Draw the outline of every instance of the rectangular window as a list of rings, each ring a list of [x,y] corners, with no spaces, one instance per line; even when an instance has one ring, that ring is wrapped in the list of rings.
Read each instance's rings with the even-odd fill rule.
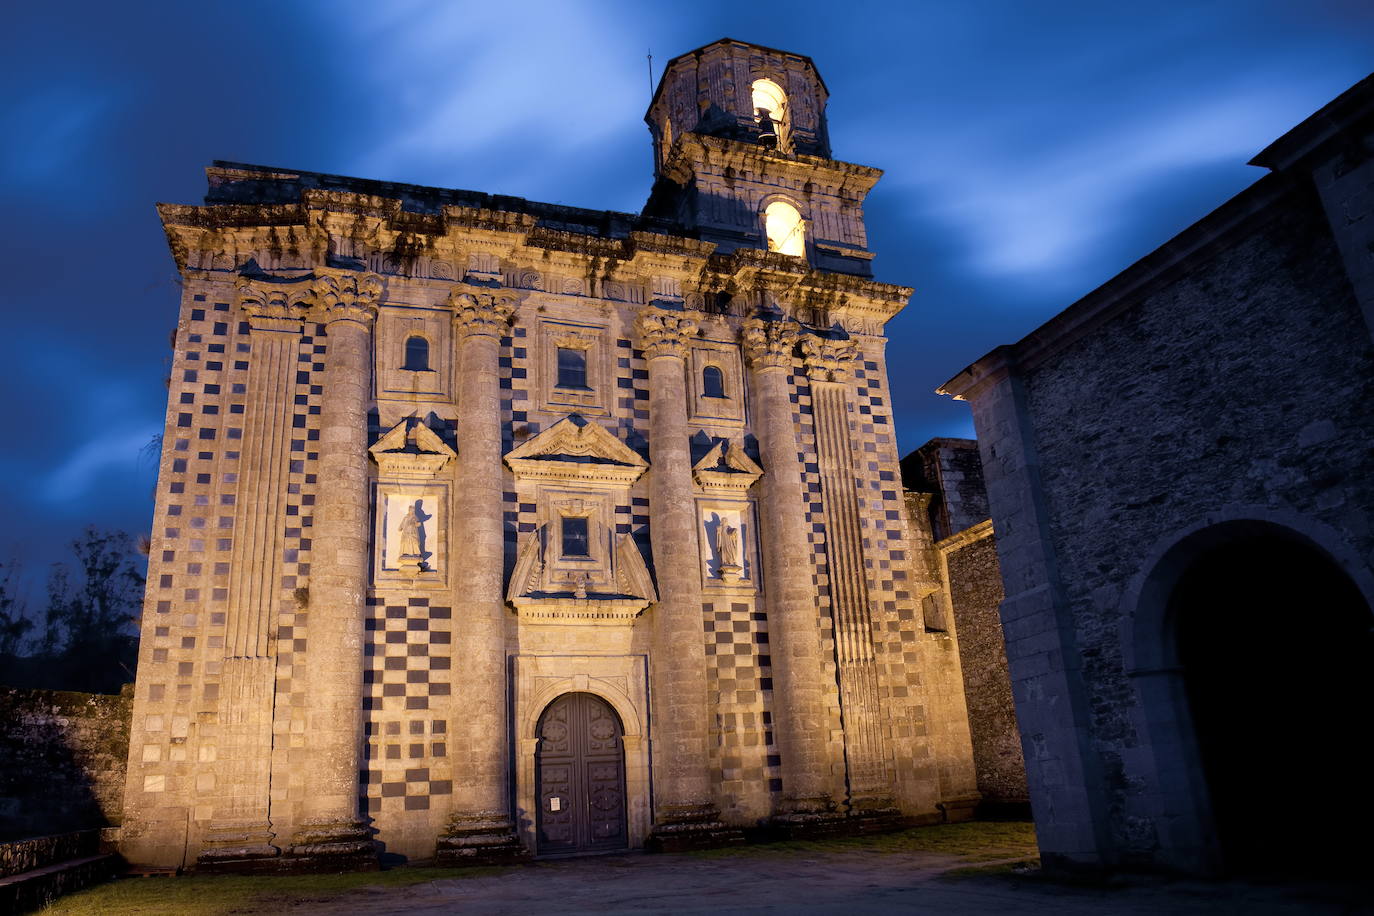
[[[561,552],[563,557],[589,557],[589,523],[587,517],[563,517],[562,522]]]
[[[557,351],[557,387],[566,388],[587,389],[586,354],[585,350],[559,347]]]

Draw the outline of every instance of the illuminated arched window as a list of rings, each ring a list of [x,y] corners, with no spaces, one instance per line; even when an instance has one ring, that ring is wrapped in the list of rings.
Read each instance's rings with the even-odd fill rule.
[[[805,256],[805,235],[804,222],[798,210],[786,201],[776,200],[769,204],[764,211],[764,221],[768,250],[794,256]]]
[[[751,85],[753,113],[760,129],[760,144],[786,150],[787,105],[786,95],[778,84],[768,79],[757,79]]]
[[[713,398],[725,398],[724,379],[722,370],[716,366],[706,366],[702,372],[702,396]]]
[[[429,371],[429,343],[425,338],[417,335],[408,337],[405,343],[405,360],[403,368],[407,370],[418,371]]]

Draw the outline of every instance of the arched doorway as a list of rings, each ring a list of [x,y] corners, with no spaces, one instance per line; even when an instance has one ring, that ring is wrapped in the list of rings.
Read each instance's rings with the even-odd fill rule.
[[[628,848],[625,782],[625,766],[622,723],[613,708],[601,698],[587,693],[566,693],[554,700],[541,714],[537,728],[536,775],[538,853],[542,855],[576,854]]]
[[[1166,617],[1174,637],[1185,696],[1223,865],[1230,872],[1251,873],[1340,871],[1367,856],[1369,820],[1374,813],[1374,796],[1365,784],[1368,721],[1374,705],[1374,638],[1370,609],[1353,582],[1330,557],[1307,540],[1276,526],[1235,527],[1196,554],[1181,572],[1168,597]]]

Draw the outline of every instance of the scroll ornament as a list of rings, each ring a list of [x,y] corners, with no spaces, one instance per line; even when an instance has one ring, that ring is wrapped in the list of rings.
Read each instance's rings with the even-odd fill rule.
[[[854,339],[836,340],[828,340],[816,337],[808,337],[801,342],[808,376],[815,381],[825,381],[842,382],[846,380],[854,362],[859,355],[857,343]]]
[[[459,337],[476,336],[502,337],[508,327],[515,310],[516,296],[510,293],[471,292],[455,290],[449,296],[448,303],[453,312],[454,329]]]
[[[757,369],[778,367],[791,368],[792,356],[799,332],[797,323],[789,319],[765,320],[754,316],[743,324],[742,341],[745,352],[752,366]]]
[[[640,313],[638,327],[640,347],[648,361],[661,356],[685,358],[690,341],[697,335],[700,317],[697,313],[674,311],[651,306]]]

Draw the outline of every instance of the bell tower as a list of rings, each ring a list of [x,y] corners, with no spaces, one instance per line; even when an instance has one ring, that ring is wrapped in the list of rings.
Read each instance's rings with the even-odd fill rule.
[[[718,252],[727,253],[740,248],[759,248],[803,259],[813,268],[871,277],[862,202],[882,171],[832,159],[825,112],[829,92],[810,58],[726,38],[668,61],[645,118],[654,141],[655,184],[644,214],[669,219],[700,239],[716,243]]]

